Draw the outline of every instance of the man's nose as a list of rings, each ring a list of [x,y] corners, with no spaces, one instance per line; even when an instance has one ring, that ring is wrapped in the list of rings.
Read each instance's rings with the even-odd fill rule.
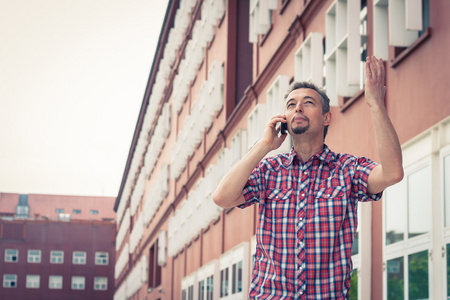
[[[300,103],[298,103],[296,107],[296,112],[303,112],[302,104]]]

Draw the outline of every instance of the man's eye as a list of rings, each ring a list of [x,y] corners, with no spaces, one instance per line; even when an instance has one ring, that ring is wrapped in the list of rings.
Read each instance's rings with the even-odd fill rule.
[[[289,103],[287,106],[287,107],[291,107],[295,105],[293,103]]]

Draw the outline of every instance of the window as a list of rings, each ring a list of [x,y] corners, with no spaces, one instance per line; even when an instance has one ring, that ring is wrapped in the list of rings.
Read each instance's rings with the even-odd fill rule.
[[[322,87],[323,83],[323,37],[322,33],[312,32],[308,36],[296,52],[295,55],[295,81],[310,81],[317,85],[317,86]],[[287,91],[287,86],[286,88],[283,92]]]
[[[92,215],[98,215],[99,213],[99,211],[97,210],[91,210],[88,212]]]
[[[229,268],[225,268],[220,271],[220,297],[222,298],[228,296],[229,292]]]
[[[339,97],[352,97],[360,90],[361,82],[360,72],[361,50],[361,32],[360,34],[361,15],[365,15],[364,7],[362,11],[361,0],[336,0],[326,12],[326,33],[325,76],[326,84],[325,88],[330,99],[330,105],[337,106]]]
[[[157,241],[150,247],[149,252],[149,264],[148,273],[149,271],[148,278],[149,278],[148,283],[148,288],[155,288],[161,285],[161,267],[158,263],[158,241]]]
[[[189,275],[182,279],[182,299],[187,300],[191,300],[198,299],[199,295],[195,295],[194,285],[197,280],[197,273],[194,273]]]
[[[19,253],[17,249],[5,249],[5,262],[18,262],[19,257]]]
[[[86,264],[86,252],[76,251],[74,251],[73,254],[73,264]]]
[[[28,218],[29,214],[28,195],[21,194],[20,196],[19,194],[19,202],[16,208],[16,217],[19,218]]]
[[[72,280],[71,285],[72,290],[84,290],[85,288],[85,277],[83,276],[72,276]]]
[[[218,298],[215,297],[214,278],[219,269],[219,260],[214,260],[209,263],[203,266],[199,269],[197,273],[198,277],[198,300],[210,300]]]
[[[247,131],[243,130],[239,130],[234,136],[232,139],[231,144],[231,165],[233,165],[239,161],[246,152],[246,148],[247,144],[246,142],[247,138]]]
[[[431,246],[430,240],[431,226],[431,166],[425,162],[405,170],[405,178],[398,184],[386,190],[385,213],[385,239],[386,259],[387,293],[388,299],[403,298],[407,289],[410,299],[422,299],[429,298],[429,289],[428,250]],[[401,211],[393,211],[401,208]]]
[[[386,190],[383,202],[384,233],[383,238],[384,247],[383,252],[383,279],[385,283],[384,297],[388,299],[447,299],[449,295],[449,270],[450,262],[449,257],[450,233],[448,221],[448,201],[450,144],[448,140],[443,141],[441,137],[450,133],[450,117],[423,132],[402,146],[404,169],[405,176],[402,181]]]
[[[251,149],[255,144],[262,136],[263,130],[267,121],[266,116],[266,105],[258,103],[249,115],[247,119],[248,137],[248,149]]]
[[[13,274],[4,274],[3,277],[3,287],[6,288],[13,288],[17,287],[17,275]]]
[[[38,275],[27,275],[26,278],[26,288],[39,288],[40,286],[40,276]]]
[[[273,84],[269,88],[267,94],[267,106],[266,111],[269,113],[260,121],[261,123],[257,125],[263,130],[264,126],[273,115],[285,113],[285,102],[284,97],[287,90],[289,86],[289,77],[284,75],[279,75],[275,80]],[[279,148],[274,150],[270,152],[267,156],[271,156],[275,155],[279,153],[284,153],[289,152],[292,146],[292,141],[289,135],[284,142]],[[258,139],[262,136],[262,130]]]
[[[62,251],[51,251],[50,254],[50,263],[55,264],[62,264],[64,261],[64,252]]]
[[[41,261],[41,250],[28,250],[28,260],[27,258],[28,263],[40,263]]]
[[[108,283],[107,277],[94,277],[94,290],[107,290],[107,281]]]
[[[72,212],[74,214],[81,214],[81,210],[79,209],[73,209]]]
[[[63,279],[63,277],[61,276],[54,275],[50,275],[49,278],[49,289],[62,289]]]
[[[64,209],[60,208],[56,208],[55,211],[55,213],[60,214],[60,213],[64,213]]]
[[[98,265],[108,265],[109,261],[109,253],[107,252],[96,252],[95,255],[95,264]]]
[[[376,0],[374,4],[374,54],[386,60],[388,59],[388,49],[390,45],[396,47],[396,54],[397,56],[405,49],[413,44],[418,38],[424,34],[426,30],[430,25],[430,21],[429,0]]]
[[[233,298],[244,298],[247,292],[249,280],[249,271],[248,273],[250,259],[249,256],[249,242],[244,242],[221,256],[219,266],[220,264],[220,298],[225,298],[230,296]]]
[[[272,22],[272,10],[276,10],[278,7],[278,0],[250,0],[249,15],[250,15],[249,34],[249,42],[254,43],[258,42],[258,35],[262,34],[266,34],[269,30],[271,26]]]

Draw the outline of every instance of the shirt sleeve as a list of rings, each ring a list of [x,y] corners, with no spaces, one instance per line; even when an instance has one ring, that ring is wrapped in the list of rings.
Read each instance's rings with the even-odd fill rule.
[[[262,163],[259,163],[257,167],[253,170],[243,190],[243,195],[245,199],[244,203],[237,206],[242,209],[250,206],[256,203],[259,203],[261,198],[262,184]]]
[[[367,158],[363,157],[358,157],[355,162],[355,175],[353,181],[353,188],[352,193],[357,197],[358,201],[364,202],[371,201],[376,201],[380,200],[382,196],[382,192],[375,194],[369,194],[367,190],[368,182],[368,178],[371,172],[378,164]]]

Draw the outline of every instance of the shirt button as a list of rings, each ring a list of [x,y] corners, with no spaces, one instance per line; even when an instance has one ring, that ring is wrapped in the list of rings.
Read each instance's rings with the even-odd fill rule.
[[[307,175],[309,173],[306,171],[304,171],[304,175]]]
[[[305,194],[303,193],[302,192],[301,197],[305,197]]]

